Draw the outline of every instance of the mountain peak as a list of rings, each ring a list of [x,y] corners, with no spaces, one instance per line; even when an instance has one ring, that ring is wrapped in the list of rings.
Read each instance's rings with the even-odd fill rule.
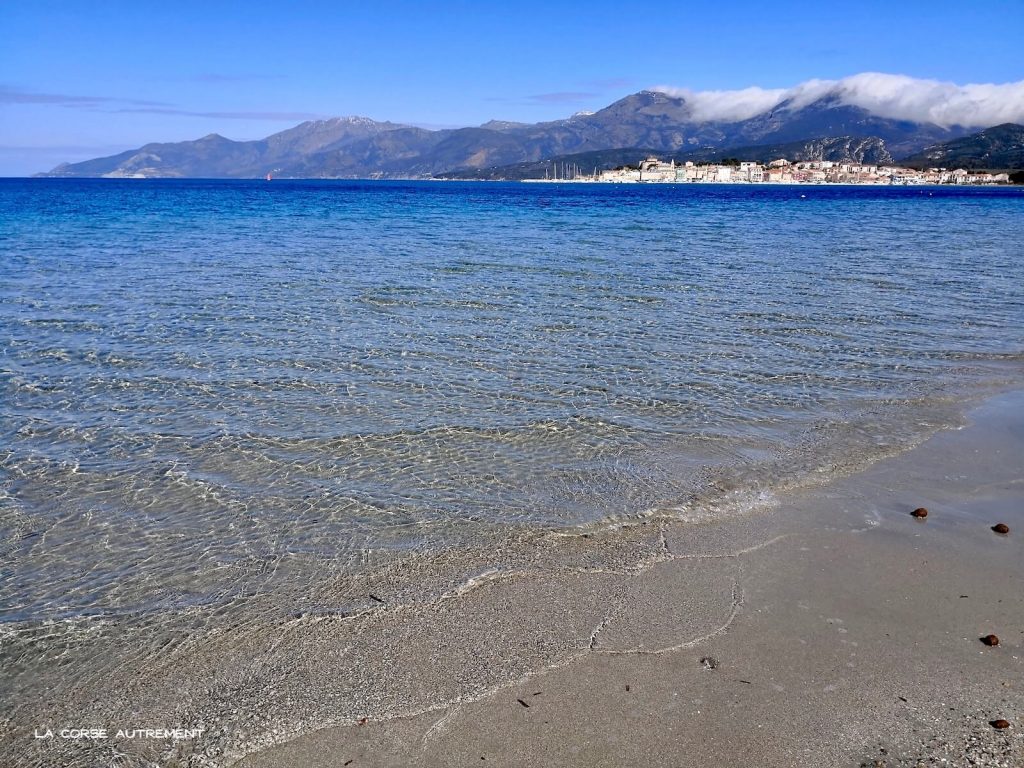
[[[333,124],[343,124],[368,126],[380,124],[378,122],[368,117],[355,115],[345,116],[336,117],[324,122],[329,122]]]
[[[513,129],[527,127],[528,124],[520,122],[492,119],[481,125],[478,127],[485,129],[498,131],[513,130]]]
[[[624,120],[633,120],[639,117],[654,117],[662,121],[673,121],[681,124],[691,122],[692,114],[685,99],[659,91],[644,90],[627,96],[598,111],[591,117]]]
[[[304,127],[308,129],[322,129],[340,125],[363,126],[370,126],[380,124],[369,117],[354,116],[337,116],[304,121],[288,131]]]

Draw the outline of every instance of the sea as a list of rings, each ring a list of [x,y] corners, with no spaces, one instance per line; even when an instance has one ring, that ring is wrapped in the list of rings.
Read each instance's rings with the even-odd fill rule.
[[[222,636],[258,620],[343,610],[312,588],[406,562],[475,552],[473,564],[499,570],[509,552],[548,534],[573,535],[665,519],[698,525],[734,515],[769,515],[780,492],[823,482],[907,449],[960,420],[967,402],[1020,383],[1024,360],[1024,191],[1018,188],[605,184],[394,181],[269,181],[0,179],[0,655],[8,724],[41,681],[88,690],[101,676],[53,666],[87,646],[91,658],[147,658],[204,631]]]

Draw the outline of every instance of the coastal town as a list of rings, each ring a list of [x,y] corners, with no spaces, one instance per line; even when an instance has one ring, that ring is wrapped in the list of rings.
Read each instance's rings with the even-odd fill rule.
[[[781,157],[766,164],[744,161],[727,161],[717,164],[707,164],[664,162],[655,157],[649,157],[637,165],[583,174],[574,166],[562,166],[548,178],[529,181],[627,183],[742,183],[898,185],[946,184],[968,185],[1009,184],[1009,175],[1005,173],[991,173],[962,169],[932,168],[925,170],[894,166],[820,160],[793,162]]]

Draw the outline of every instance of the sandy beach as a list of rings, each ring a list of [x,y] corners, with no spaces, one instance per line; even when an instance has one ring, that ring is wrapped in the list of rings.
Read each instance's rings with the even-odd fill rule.
[[[431,621],[411,610],[391,628],[386,646],[404,637],[414,667],[378,669],[383,687],[467,691],[466,680],[507,677],[487,691],[453,696],[450,703],[414,713],[321,729],[248,756],[236,765],[252,768],[295,766],[747,766],[1018,766],[1024,764],[1024,491],[1024,391],[994,396],[969,412],[965,428],[940,432],[921,446],[848,477],[781,498],[772,512],[709,525],[638,526],[631,534],[642,561],[590,571],[582,564],[555,574],[484,579],[431,612]],[[1000,645],[989,648],[979,639],[993,632]],[[930,510],[925,521],[910,516],[918,506]],[[1000,521],[1011,528],[1007,536],[990,530]],[[1011,724],[1003,730],[989,724],[1000,718]]]

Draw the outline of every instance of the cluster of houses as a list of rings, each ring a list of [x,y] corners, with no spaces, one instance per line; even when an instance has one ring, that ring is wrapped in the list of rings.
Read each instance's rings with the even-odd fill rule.
[[[736,164],[697,164],[690,162],[678,165],[673,161],[666,163],[651,157],[640,163],[638,168],[624,168],[600,172],[596,181],[617,183],[640,182],[663,182],[672,183],[695,182],[748,183],[833,183],[856,184],[992,184],[1009,182],[1008,173],[994,174],[957,169],[953,170],[934,168],[926,170],[846,162],[821,161],[791,162],[785,159],[774,160],[766,165],[754,162],[740,162]]]

